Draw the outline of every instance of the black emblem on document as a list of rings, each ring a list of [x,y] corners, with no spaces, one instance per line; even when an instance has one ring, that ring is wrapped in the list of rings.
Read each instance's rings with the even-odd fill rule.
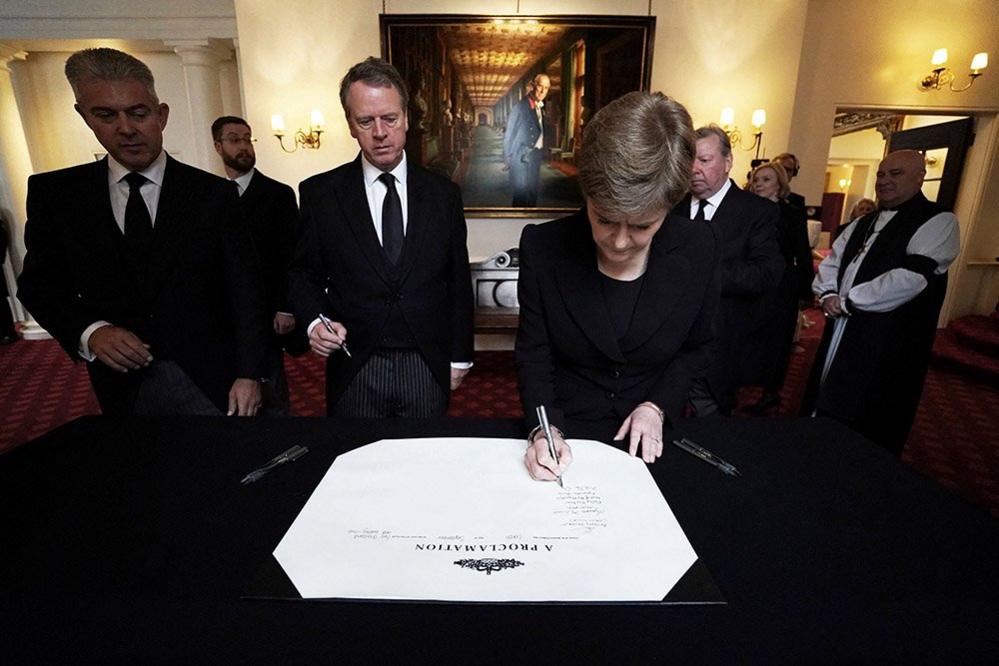
[[[481,558],[483,559],[466,559],[455,561],[453,564],[485,573],[490,576],[492,572],[515,568],[524,565],[524,563],[513,559]]]

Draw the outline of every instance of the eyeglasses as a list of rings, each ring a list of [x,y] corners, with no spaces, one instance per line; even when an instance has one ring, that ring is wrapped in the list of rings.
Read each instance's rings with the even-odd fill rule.
[[[248,136],[240,137],[233,135],[229,135],[222,138],[221,142],[233,145],[245,144],[249,145],[257,142],[257,138]]]

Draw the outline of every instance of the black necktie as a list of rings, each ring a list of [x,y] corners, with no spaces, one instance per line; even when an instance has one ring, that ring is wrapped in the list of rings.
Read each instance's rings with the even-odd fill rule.
[[[128,184],[130,189],[125,211],[124,222],[124,235],[127,249],[129,253],[144,254],[148,251],[152,238],[152,223],[149,211],[140,193],[141,185],[147,182],[147,178],[139,173],[132,172],[126,175],[124,179]]]
[[[702,199],[698,199],[698,208],[693,220],[706,221],[705,212],[706,200]]]
[[[382,209],[382,241],[383,247],[388,257],[393,264],[397,264],[402,251],[403,243],[403,220],[401,202],[395,186],[395,177],[389,173],[384,173],[379,176],[379,180],[385,184],[387,190]]]

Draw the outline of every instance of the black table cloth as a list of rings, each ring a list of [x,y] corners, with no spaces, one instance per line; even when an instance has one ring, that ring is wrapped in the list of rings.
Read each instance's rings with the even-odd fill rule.
[[[466,662],[574,658],[589,661],[871,661],[959,662],[999,660],[999,523],[984,511],[940,489],[852,431],[825,419],[743,421],[715,418],[690,423],[683,432],[738,467],[743,476],[732,478],[672,446],[650,469],[693,546],[728,602],[725,606],[431,604],[426,603],[267,601],[246,599],[273,550],[338,453],[384,437],[448,436],[523,437],[523,424],[509,421],[362,421],[326,419],[175,418],[118,420],[85,416],[0,458],[0,663],[38,663],[62,661],[221,662],[450,659]],[[239,479],[294,443],[310,447],[309,454],[246,487]],[[581,429],[570,436],[601,435]]]

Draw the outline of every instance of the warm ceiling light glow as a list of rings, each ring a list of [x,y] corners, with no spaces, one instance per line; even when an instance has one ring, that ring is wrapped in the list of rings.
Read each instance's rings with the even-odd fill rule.
[[[766,120],[766,114],[764,109],[757,109],[753,111],[751,122],[754,127],[759,128],[765,124]]]
[[[948,58],[948,52],[946,48],[941,48],[936,50],[935,50],[931,59],[931,64],[936,67],[945,64]]]
[[[723,127],[728,126],[734,125],[734,109],[731,107],[724,107],[721,112],[720,119],[720,123]]]
[[[317,109],[311,110],[310,121],[310,126],[315,129],[319,129],[323,127],[325,123],[324,121],[324,117],[321,111]]]
[[[272,115],[271,123],[272,131],[275,133],[281,133],[285,132],[286,128],[282,115],[278,114]]]
[[[974,55],[971,65],[972,71],[976,74],[988,67],[988,52],[981,52]]]

